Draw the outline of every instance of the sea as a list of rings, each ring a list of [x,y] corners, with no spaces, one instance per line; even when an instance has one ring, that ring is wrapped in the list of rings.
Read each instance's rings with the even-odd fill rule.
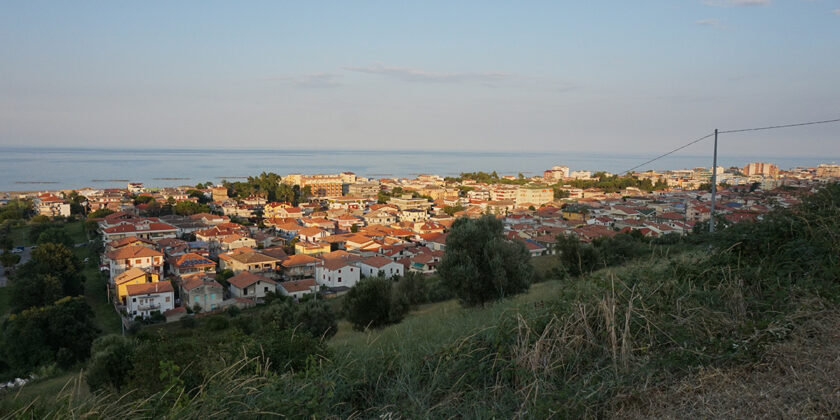
[[[607,171],[613,173],[622,173],[655,157],[649,154],[626,154],[579,152],[541,152],[435,151],[341,150],[279,150],[113,149],[0,147],[0,191],[47,191],[76,188],[122,188],[129,182],[141,182],[148,187],[191,185],[208,182],[219,183],[223,180],[236,181],[265,172],[273,172],[283,176],[292,173],[310,174],[349,171],[359,176],[374,178],[414,177],[420,174],[435,174],[443,176],[455,176],[462,172],[495,171],[501,175],[538,175],[555,165],[567,166],[572,170]],[[799,167],[813,167],[821,163],[840,162],[840,157],[823,157],[757,156],[718,156],[718,166],[743,166],[750,162],[773,162],[783,169]],[[707,155],[671,155],[644,166],[638,170],[681,169],[712,166],[712,157]]]

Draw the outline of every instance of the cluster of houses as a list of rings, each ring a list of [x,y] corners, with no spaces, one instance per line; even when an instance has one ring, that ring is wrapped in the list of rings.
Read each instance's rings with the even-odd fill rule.
[[[559,165],[526,182],[487,184],[468,179],[453,180],[424,174],[413,179],[366,179],[349,172],[333,175],[289,175],[280,181],[311,190],[312,196],[304,203],[270,202],[260,195],[234,200],[225,187],[198,188],[213,212],[184,216],[171,215],[152,217],[145,214],[146,204],[133,204],[132,196],[147,195],[160,202],[198,201],[192,187],[149,189],[138,183],[129,184],[127,189],[77,190],[90,210],[106,208],[115,212],[97,221],[105,247],[101,269],[109,274],[109,293],[117,309],[129,319],[161,313],[168,319],[177,319],[188,312],[214,312],[232,305],[244,307],[261,302],[270,292],[300,299],[314,292],[323,297],[339,296],[366,276],[401,276],[408,272],[433,274],[444,255],[447,232],[456,219],[493,215],[502,221],[507,239],[521,242],[533,257],[553,254],[557,235],[572,235],[585,242],[634,230],[647,237],[689,233],[696,224],[710,219],[710,193],[685,186],[708,179],[711,169],[682,174],[676,186],[648,193],[632,187],[611,194],[596,188],[577,191],[569,186],[570,198],[555,200],[555,188],[565,180],[591,178],[589,171],[571,171]],[[826,166],[798,172],[781,172],[771,166],[752,164],[743,170],[763,172],[762,182],[734,182],[719,191],[715,215],[731,222],[759,219],[774,207],[788,207],[797,203],[798,190],[810,190],[826,179],[815,175],[840,175],[840,169]],[[69,214],[69,205],[57,195],[46,193],[33,197],[38,213],[52,216]],[[635,176],[674,184],[677,171],[639,173]],[[229,270],[233,277],[217,280],[216,273]],[[721,169],[718,179],[728,179],[726,173]],[[739,174],[751,181],[755,175]]]

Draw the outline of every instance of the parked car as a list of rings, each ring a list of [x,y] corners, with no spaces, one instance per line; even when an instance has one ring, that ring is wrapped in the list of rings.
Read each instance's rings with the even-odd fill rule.
[[[24,247],[20,246],[18,247],[16,247],[10,251],[13,253],[20,253],[24,251]]]

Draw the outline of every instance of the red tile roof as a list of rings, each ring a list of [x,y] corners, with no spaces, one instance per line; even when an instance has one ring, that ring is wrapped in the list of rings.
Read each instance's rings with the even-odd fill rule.
[[[228,282],[236,288],[243,289],[259,281],[270,284],[276,284],[275,281],[263,276],[252,273],[247,271],[244,271],[227,280]]]
[[[173,292],[173,288],[171,282],[167,281],[162,281],[162,282],[138,284],[126,286],[127,295],[131,296],[147,294],[164,293],[169,292]]]

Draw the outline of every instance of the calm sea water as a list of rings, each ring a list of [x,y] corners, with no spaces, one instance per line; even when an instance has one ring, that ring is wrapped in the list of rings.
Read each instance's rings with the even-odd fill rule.
[[[269,171],[284,175],[291,173],[335,173],[349,170],[360,176],[377,177],[412,177],[422,173],[431,173],[446,176],[468,171],[496,171],[501,174],[514,175],[520,172],[526,175],[538,174],[554,165],[565,165],[572,169],[601,170],[619,173],[651,159],[650,155],[628,154],[506,152],[291,150],[162,150],[39,148],[0,147],[0,191],[31,191],[89,187],[99,188],[124,187],[128,181],[144,183],[148,186],[194,185],[199,182],[219,182],[223,179],[233,180]],[[745,156],[733,157],[719,156],[719,166],[741,166],[753,161],[770,161],[784,169],[840,161],[840,158]],[[680,155],[665,158],[649,165],[643,169],[677,169],[703,166],[711,167],[710,156]]]

